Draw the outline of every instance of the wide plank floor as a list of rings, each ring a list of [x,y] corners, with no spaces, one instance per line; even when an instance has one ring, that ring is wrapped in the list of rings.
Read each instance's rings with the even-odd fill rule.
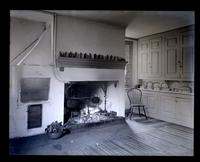
[[[193,156],[193,129],[173,124],[158,120],[152,118],[147,120],[142,117],[132,120],[126,119],[126,122],[116,123],[111,123],[104,125],[91,128],[86,128],[79,131],[73,131],[59,139],[55,140],[48,139],[46,135],[42,135],[18,139],[10,140],[10,154],[31,155],[97,155],[104,156],[108,155],[121,156]]]

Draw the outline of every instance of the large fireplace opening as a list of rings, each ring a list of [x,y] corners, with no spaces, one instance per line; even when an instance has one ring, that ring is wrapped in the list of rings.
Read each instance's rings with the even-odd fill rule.
[[[116,88],[118,83],[118,81],[73,81],[65,84],[64,99],[64,123],[69,122],[73,124],[90,123],[108,120],[112,119],[116,117],[117,117],[117,112],[109,109],[112,103],[110,102],[108,92],[109,94],[109,87]]]

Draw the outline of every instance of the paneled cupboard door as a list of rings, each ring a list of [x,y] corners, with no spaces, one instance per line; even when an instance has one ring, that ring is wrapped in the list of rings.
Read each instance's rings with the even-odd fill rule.
[[[164,42],[164,54],[165,74],[165,78],[175,79],[180,77],[180,65],[179,45],[179,38],[178,34],[174,34],[169,33],[171,34],[165,35]]]
[[[175,118],[176,106],[176,101],[174,97],[168,96],[161,96],[160,104],[161,102],[160,106],[161,112],[160,110],[161,114],[160,115],[161,119],[165,120],[163,121],[174,122]]]
[[[141,78],[147,78],[149,75],[149,64],[150,66],[149,57],[149,41],[147,40],[142,40],[140,41],[139,42],[139,48],[138,63],[139,61],[138,66],[138,77]]]
[[[161,41],[162,41],[161,37],[155,37],[155,38],[140,40],[139,43],[139,54],[138,58],[139,63],[138,65],[139,75],[138,73],[140,79],[149,78],[160,78],[162,74],[162,62],[161,64],[162,58],[162,51],[161,53],[162,48],[161,48],[162,46]]]
[[[149,58],[150,59],[149,61],[149,65],[150,77],[156,78],[160,78],[162,74],[162,62],[161,64],[162,58],[162,54],[161,49],[162,51],[162,44],[161,46],[162,41],[161,37],[157,37],[157,38],[150,39],[150,43],[149,56],[150,54]]]
[[[158,99],[157,98],[158,96],[154,94],[150,93],[152,94],[148,93],[143,93],[142,99],[142,103],[145,105],[147,114],[149,117],[158,118],[158,112],[157,103]]]
[[[177,107],[176,105],[176,110],[175,114],[177,122],[178,123],[182,125],[187,126],[193,128],[194,126],[194,107],[193,100],[190,98],[184,98],[176,97],[176,101]]]
[[[181,74],[181,78],[185,79],[186,80],[194,80],[194,33],[195,32],[191,31],[180,32],[180,62]]]

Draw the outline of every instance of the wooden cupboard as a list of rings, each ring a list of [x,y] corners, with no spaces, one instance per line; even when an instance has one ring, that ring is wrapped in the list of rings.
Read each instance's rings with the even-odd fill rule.
[[[174,123],[189,127],[194,127],[193,123],[193,119],[194,109],[193,101],[192,97],[186,96],[182,96],[176,95],[178,96],[166,95],[162,95],[160,98],[160,118],[163,120]]]
[[[149,115],[151,117],[165,121],[181,125],[192,128],[194,128],[194,95],[190,94],[186,94],[176,93],[157,91],[149,90],[142,90],[143,94],[143,96],[142,100],[145,105]]]
[[[159,34],[149,36],[139,39],[138,48],[138,79],[153,79],[176,80],[187,80],[194,81],[194,29],[193,25],[188,27],[182,28],[175,30]]]

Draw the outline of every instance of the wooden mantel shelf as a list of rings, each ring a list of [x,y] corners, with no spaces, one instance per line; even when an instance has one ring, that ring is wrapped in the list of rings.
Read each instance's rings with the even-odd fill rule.
[[[127,64],[127,61],[123,61],[105,60],[99,59],[77,58],[62,57],[58,57],[56,63],[57,63],[57,67],[61,68],[60,69],[65,67],[78,68],[88,68],[105,69],[125,69],[125,65]]]

